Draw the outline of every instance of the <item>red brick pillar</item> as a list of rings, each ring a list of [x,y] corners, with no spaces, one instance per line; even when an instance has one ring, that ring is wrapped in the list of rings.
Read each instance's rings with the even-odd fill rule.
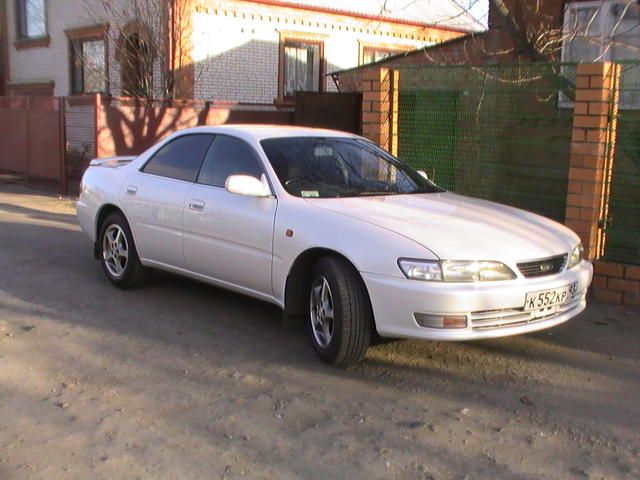
[[[574,230],[581,238],[589,259],[596,259],[602,254],[604,243],[604,235],[601,223],[607,216],[608,188],[614,153],[618,96],[617,91],[619,80],[619,67],[611,63],[578,64],[577,69],[575,103],[570,157],[566,214],[566,225]]]
[[[378,144],[393,155],[397,155],[398,141],[398,93],[399,71],[385,68],[373,68],[364,70],[362,86],[363,95],[362,110],[362,122],[363,136]]]

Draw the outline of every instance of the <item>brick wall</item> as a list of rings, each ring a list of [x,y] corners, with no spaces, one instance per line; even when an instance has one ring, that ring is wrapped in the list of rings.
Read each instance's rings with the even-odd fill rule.
[[[594,270],[595,274],[592,289],[595,298],[611,303],[621,304],[631,307],[640,307],[640,266],[626,265],[601,261],[594,262]]]
[[[601,219],[606,218],[606,182],[610,174],[614,153],[617,103],[613,97],[613,85],[618,82],[619,70],[613,63],[597,63],[595,64],[581,64],[577,66],[576,88],[572,140],[570,149],[568,189],[566,213],[566,224],[580,236],[589,259],[599,258],[603,254],[604,240]]]
[[[69,95],[70,91],[69,82],[69,46],[65,30],[85,27],[114,21],[105,17],[104,9],[101,5],[101,0],[79,0],[47,1],[47,28],[50,39],[48,45],[32,48],[18,49],[13,45],[17,38],[15,8],[17,2],[10,0],[5,2],[7,10],[7,25],[9,44],[9,55],[10,75],[9,82],[14,84],[27,83],[54,82],[54,95],[59,96]],[[118,64],[115,60],[115,52],[112,44],[109,54],[109,68],[111,89],[112,93],[119,94],[119,73]],[[122,5],[128,0],[113,0]]]
[[[515,44],[512,36],[497,14],[496,9],[491,5],[489,9],[489,28],[487,32],[451,39],[432,47],[418,50],[386,60],[378,64],[340,72],[339,77],[340,90],[346,92],[362,92],[362,74],[367,70],[381,68],[395,68],[405,65],[484,65],[507,64],[517,61],[531,61]],[[536,32],[552,31],[562,27],[565,7],[569,0],[539,0],[535,2],[528,0],[504,0],[505,5],[515,16],[519,24],[534,37]],[[575,2],[589,1],[591,0],[571,0]]]
[[[194,66],[194,86],[195,98],[204,98],[216,101],[225,101],[271,103],[277,96],[278,63],[279,49],[278,45],[279,35],[273,26],[247,19],[224,16],[205,12],[195,13],[193,22]]]
[[[595,274],[591,292],[600,300],[632,307],[640,307],[640,266],[608,262],[600,260],[606,249],[606,237],[603,220],[608,218],[609,185],[615,156],[619,94],[620,66],[612,63],[578,64],[576,82],[576,91],[570,160],[566,214],[566,224],[581,236],[587,257],[594,261]]]
[[[381,68],[395,68],[407,65],[466,65],[511,64],[516,58],[511,49],[511,38],[503,32],[495,30],[449,40],[432,48],[418,50],[389,58],[380,63],[339,72],[339,90],[345,92],[362,92],[362,79],[364,72],[371,71]]]
[[[188,26],[192,50],[190,56],[195,60],[192,83],[196,98],[242,102],[272,102],[277,95],[280,32],[294,32],[323,36],[325,45],[326,73],[358,65],[360,44],[396,46],[409,50],[459,36],[460,32],[451,30],[398,24],[386,21],[374,21],[336,14],[304,11],[295,8],[271,6],[230,0],[193,0],[195,12],[189,18],[193,24]],[[69,45],[65,30],[104,24],[110,24],[108,60],[110,95],[121,96],[121,74],[115,44],[125,13],[119,19],[107,18],[101,3],[105,0],[71,0],[47,1],[47,21],[49,40],[47,44],[32,48],[18,49],[13,45],[17,39],[15,13],[16,1],[8,0],[6,4],[9,47],[10,83],[16,84],[53,82],[54,88],[53,95],[60,96],[69,95]],[[162,51],[154,65],[154,91],[159,94],[162,56]],[[126,11],[132,0],[113,0],[115,11]],[[324,77],[326,91],[336,90],[330,79]],[[183,91],[190,91],[190,86]]]
[[[398,135],[398,86],[399,76],[398,71],[382,68],[375,70],[368,70],[363,74],[362,121],[362,135],[372,141],[376,143],[394,155],[397,155]]]
[[[278,97],[278,69],[280,33],[301,35],[319,39],[324,43],[325,71],[329,73],[358,65],[361,44],[380,45],[410,50],[459,36],[462,33],[432,28],[419,28],[382,21],[373,22],[335,14],[301,11],[293,8],[259,5],[241,2],[222,1],[215,4],[201,0],[196,7],[193,24],[195,98],[244,102],[271,102]],[[322,80],[324,91],[335,91],[336,87],[329,77]]]

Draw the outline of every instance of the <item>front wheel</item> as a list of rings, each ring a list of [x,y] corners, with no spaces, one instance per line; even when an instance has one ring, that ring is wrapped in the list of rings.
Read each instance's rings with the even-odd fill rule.
[[[355,269],[347,262],[334,257],[324,257],[319,260],[314,268],[310,285],[307,321],[308,330],[315,350],[322,360],[330,364],[343,367],[352,365],[363,359],[370,344],[373,324],[373,315],[369,299],[364,283]]]

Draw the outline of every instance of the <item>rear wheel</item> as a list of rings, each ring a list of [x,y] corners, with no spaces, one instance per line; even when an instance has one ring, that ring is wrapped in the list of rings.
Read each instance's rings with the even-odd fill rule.
[[[101,264],[104,272],[111,283],[121,288],[131,288],[140,284],[146,279],[147,270],[140,262],[128,222],[121,212],[114,212],[107,217],[101,227],[99,241],[101,252]]]
[[[314,268],[310,285],[307,318],[307,326],[315,351],[325,362],[333,365],[345,367],[352,365],[363,359],[370,344],[373,318],[370,302],[364,285],[356,270],[347,262],[334,257],[324,257],[319,260]]]

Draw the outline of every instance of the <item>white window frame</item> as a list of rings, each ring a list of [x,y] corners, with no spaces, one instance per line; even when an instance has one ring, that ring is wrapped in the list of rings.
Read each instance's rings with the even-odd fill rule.
[[[596,61],[615,61],[612,57],[611,48],[607,48],[603,51],[604,47],[610,45],[612,30],[615,20],[612,19],[612,6],[618,3],[624,7],[626,2],[619,0],[593,0],[595,1],[575,2],[567,3],[564,13],[563,24],[563,34],[564,38],[571,34],[573,25],[571,23],[572,12],[577,10],[595,8],[600,10],[597,15],[592,25],[593,31],[598,32],[597,36],[600,37],[600,56]],[[571,62],[584,60],[567,59],[569,42],[563,40],[561,61]]]
[[[605,44],[607,27],[611,9],[607,7],[618,0],[606,1],[599,0],[595,1],[573,2],[566,4],[563,21],[563,42],[561,56],[563,62],[575,62],[584,60],[571,59],[567,58],[569,43],[566,39],[572,32],[573,26],[571,22],[572,12],[583,9],[589,9],[596,8],[598,11],[592,25],[593,30],[597,32],[600,39],[600,58],[594,61],[607,61],[610,56],[610,51],[602,52],[602,49]]]
[[[565,8],[563,22],[563,35],[564,39],[561,52],[561,60],[564,62],[573,62],[592,61],[601,62],[616,61],[612,57],[611,38],[614,19],[612,19],[612,6],[618,3],[624,6],[625,2],[618,0],[592,0],[594,1],[575,2],[567,3]],[[600,56],[594,60],[591,59],[587,60],[568,58],[569,52],[568,53],[569,42],[566,40],[573,30],[573,25],[571,21],[573,12],[582,9],[591,9],[594,8],[600,10],[596,14],[591,27],[596,34],[594,38],[599,38],[600,48]],[[560,93],[558,105],[561,109],[573,106],[573,102]],[[640,99],[624,105],[620,104],[621,108],[634,109],[640,109]]]

